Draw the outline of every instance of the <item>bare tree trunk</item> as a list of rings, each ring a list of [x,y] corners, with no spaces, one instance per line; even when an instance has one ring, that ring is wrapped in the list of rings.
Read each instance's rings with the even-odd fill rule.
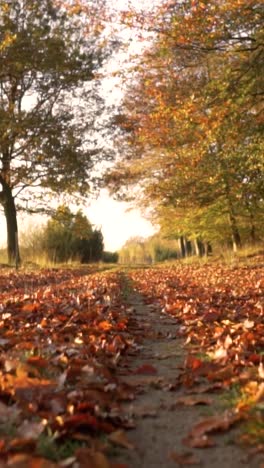
[[[16,264],[17,267],[20,263],[20,256],[18,242],[18,237],[17,216],[16,209],[13,194],[12,196],[12,191],[9,186],[5,186],[2,193],[3,197],[3,203],[4,211],[6,219],[7,233],[7,244],[8,262],[11,264]]]
[[[178,242],[180,253],[181,258],[185,258],[186,254],[184,242],[184,240],[183,236],[180,236],[180,239],[179,237]]]
[[[210,243],[210,242],[207,241],[203,244],[204,248],[204,254],[207,258],[208,256],[208,255],[212,253],[212,247]]]
[[[194,242],[194,245],[196,256],[202,257],[203,255],[207,256],[207,252],[206,243],[202,242],[201,239],[197,238],[195,238],[193,244]]]
[[[190,241],[184,236],[183,239],[184,246],[185,252],[185,256],[187,257],[192,255],[192,246]]]
[[[233,204],[231,198],[230,192],[230,188],[229,184],[227,180],[225,180],[225,192],[228,208],[228,212],[229,220],[231,231],[233,247],[233,252],[237,252],[238,249],[242,247],[242,244],[240,235],[238,227]]]
[[[229,218],[232,236],[233,247],[233,251],[236,252],[242,246],[241,239],[236,221],[236,219],[232,210],[230,211],[229,212]]]
[[[257,237],[255,223],[254,214],[253,216],[252,210],[248,203],[246,203],[247,209],[249,213],[250,221],[250,236],[251,242],[253,245],[257,243],[258,240]]]

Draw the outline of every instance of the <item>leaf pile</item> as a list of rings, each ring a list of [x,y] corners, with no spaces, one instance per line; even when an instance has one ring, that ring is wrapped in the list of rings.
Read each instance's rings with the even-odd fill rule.
[[[83,270],[44,270],[37,273],[4,273],[0,277],[0,466],[38,467],[69,466],[104,468],[119,466],[108,460],[107,453],[115,445],[131,447],[122,429],[131,426],[131,421],[121,409],[121,403],[133,399],[134,395],[128,385],[118,381],[116,370],[122,357],[135,343],[128,331],[128,325],[133,319],[122,300],[119,275],[115,273],[105,273],[85,275]],[[63,464],[57,465],[61,459]]]
[[[197,393],[200,400],[206,392],[224,391],[228,409],[198,423],[182,442],[190,447],[209,447],[216,443],[207,435],[212,432],[225,431],[241,420],[246,424],[247,431],[240,440],[252,443],[262,443],[263,451],[264,429],[263,411],[264,407],[264,370],[262,361],[264,353],[264,276],[263,267],[253,266],[234,268],[213,265],[203,266],[180,266],[175,266],[132,271],[131,277],[138,290],[144,295],[146,303],[154,307],[160,306],[163,313],[175,317],[175,331],[171,333],[172,338],[183,337],[185,352],[185,360],[174,388],[183,388],[191,396],[179,399],[178,404],[197,404]]]

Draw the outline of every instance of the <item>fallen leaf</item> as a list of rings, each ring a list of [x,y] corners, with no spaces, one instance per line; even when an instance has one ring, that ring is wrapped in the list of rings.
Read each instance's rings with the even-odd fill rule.
[[[238,413],[237,414],[233,413],[226,412],[221,415],[212,416],[201,421],[194,426],[190,432],[188,436],[195,438],[202,436],[207,433],[212,432],[220,431],[224,431],[228,430],[231,426],[241,419],[242,416]]]
[[[157,369],[151,365],[149,364],[143,364],[134,371],[135,374],[152,375],[156,375],[157,373]]]
[[[250,329],[254,327],[255,325],[254,321],[247,319],[243,322],[243,327],[246,329]]]
[[[188,436],[182,439],[182,443],[187,446],[193,448],[208,448],[212,447],[216,445],[215,441],[211,438],[209,438],[206,434],[195,437],[188,437]]]
[[[108,440],[116,445],[129,449],[131,449],[130,450],[135,448],[133,444],[128,440],[126,435],[123,430],[119,430],[114,432],[113,432],[108,436]]]
[[[212,403],[212,399],[211,399],[208,397],[201,396],[197,395],[199,396],[183,396],[178,398],[172,405],[173,408],[176,405],[181,405],[181,404],[186,406],[203,405],[209,405]]]
[[[201,461],[193,454],[189,452],[187,452],[179,453],[174,451],[169,454],[169,458],[173,461],[177,463],[179,465],[200,465],[201,463]]]
[[[232,364],[229,365],[224,367],[223,367],[218,370],[211,372],[208,373],[207,378],[210,381],[221,381],[230,379],[234,377],[234,368]]]
[[[103,453],[95,451],[89,448],[81,448],[76,450],[75,454],[78,464],[79,468],[110,468],[110,464],[106,457]]]
[[[188,355],[186,359],[185,360],[185,367],[190,369],[195,370],[203,366],[203,362],[202,360],[195,357],[196,356]]]
[[[21,453],[22,454],[17,454],[9,456],[7,464],[3,465],[6,467],[17,468],[55,468],[59,465],[41,457],[33,456],[27,454]],[[2,468],[2,464],[0,467]]]

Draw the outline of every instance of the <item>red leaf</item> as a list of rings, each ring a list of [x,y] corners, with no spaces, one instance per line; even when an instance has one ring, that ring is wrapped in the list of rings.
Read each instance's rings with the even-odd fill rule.
[[[134,371],[135,374],[152,375],[156,375],[157,373],[157,369],[151,365],[149,364],[143,364]]]
[[[203,361],[191,355],[188,355],[185,361],[185,367],[194,370],[199,368],[203,365]]]
[[[27,359],[27,363],[41,369],[44,369],[48,367],[49,363],[49,362],[47,359],[43,358],[40,356],[32,356]]]
[[[75,414],[71,416],[66,417],[63,422],[63,426],[69,428],[74,427],[72,428],[79,427],[88,427],[94,430],[98,430],[99,426],[98,420],[94,416],[87,414],[83,414],[79,413],[81,414]]]

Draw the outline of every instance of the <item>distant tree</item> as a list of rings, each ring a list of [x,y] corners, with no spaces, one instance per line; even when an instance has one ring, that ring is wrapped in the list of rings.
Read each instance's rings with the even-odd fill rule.
[[[102,258],[104,245],[101,231],[96,229],[94,231],[91,224],[85,215],[80,210],[75,214],[72,213],[69,208],[64,205],[63,206],[59,206],[54,214],[48,222],[44,232],[45,248],[50,259],[56,262],[63,262],[72,259],[77,259],[81,261],[81,263],[87,263],[100,260]]]
[[[112,252],[104,251],[103,253],[102,260],[103,262],[108,263],[117,263],[119,258],[118,252]]]
[[[128,240],[120,250],[118,254],[118,258],[119,262],[124,264],[143,263],[148,263],[160,262],[168,259],[177,258],[180,256],[177,243],[175,240],[170,240],[166,239],[158,234],[156,234],[146,239],[139,237],[133,237]]]
[[[48,222],[44,233],[45,241],[45,248],[47,252],[50,259],[55,262],[61,262],[69,260],[72,256],[74,243],[73,228],[74,215],[71,213],[70,209],[64,206],[60,206],[55,213]]]
[[[94,147],[90,148],[84,136],[99,109],[91,108],[90,118],[86,117],[91,95],[91,90],[87,83],[95,79],[95,71],[101,66],[103,51],[98,42],[100,31],[96,26],[96,16],[85,15],[85,29],[83,17],[79,18],[80,8],[67,9],[67,2],[56,2],[52,0],[14,0],[0,2],[0,60],[1,64],[0,81],[0,202],[3,208],[7,225],[7,244],[9,261],[14,262],[17,252],[17,209],[33,210],[31,187],[35,189],[33,200],[39,195],[68,193],[86,195],[89,188],[90,171],[93,164],[92,158],[97,152]],[[85,119],[80,103],[74,111],[74,105],[81,102],[81,96],[86,107]]]
[[[81,259],[82,262],[85,263],[93,261],[96,262],[102,259],[104,247],[103,236],[101,231],[97,229],[93,231],[92,236],[88,244],[87,242],[86,254]],[[87,255],[87,250],[89,251],[89,255]]]

